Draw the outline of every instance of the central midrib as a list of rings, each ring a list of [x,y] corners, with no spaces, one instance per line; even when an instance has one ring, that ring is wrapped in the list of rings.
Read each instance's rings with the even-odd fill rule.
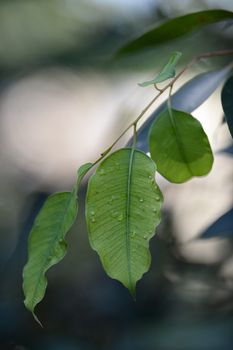
[[[133,161],[135,149],[133,148],[132,148],[130,153],[129,162],[128,172],[127,185],[127,194],[126,213],[126,242],[127,262],[128,272],[129,284],[129,288],[131,292],[132,294],[134,289],[132,278],[131,263],[131,261],[130,263],[131,257],[130,236],[130,216],[131,196],[131,187],[132,171]]]

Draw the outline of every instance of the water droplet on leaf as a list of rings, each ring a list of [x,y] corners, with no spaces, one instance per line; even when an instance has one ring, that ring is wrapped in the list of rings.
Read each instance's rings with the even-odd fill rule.
[[[131,233],[131,238],[134,238],[136,234],[136,231],[134,229]]]
[[[121,215],[118,215],[117,219],[118,221],[122,221],[123,219],[123,214],[119,214]]]
[[[117,199],[119,196],[117,195],[112,195],[111,200],[112,198],[112,201]]]

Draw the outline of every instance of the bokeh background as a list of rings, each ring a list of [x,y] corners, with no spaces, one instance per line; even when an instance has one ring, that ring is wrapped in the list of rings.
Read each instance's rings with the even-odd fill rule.
[[[152,263],[151,269],[138,284],[137,301],[133,301],[128,292],[117,282],[107,277],[103,271],[96,253],[89,246],[84,219],[84,201],[86,185],[81,188],[79,218],[67,237],[69,246],[68,253],[64,260],[48,272],[49,284],[45,299],[37,308],[37,313],[45,328],[41,329],[23,305],[22,282],[22,270],[27,258],[27,239],[33,221],[47,196],[54,191],[70,190],[75,179],[77,168],[85,162],[94,161],[99,155],[137,115],[155,93],[153,89],[142,89],[136,84],[153,76],[173,50],[183,51],[182,65],[197,53],[212,50],[226,49],[232,46],[233,27],[227,23],[207,26],[199,31],[156,49],[145,52],[141,55],[118,60],[111,59],[114,52],[126,42],[151,26],[169,18],[195,11],[221,7],[233,11],[233,1],[147,0],[16,0],[8,1],[0,0],[0,272],[0,350],[90,350],[94,349],[133,350],[231,350],[233,346],[233,224],[233,165],[231,137],[223,118],[220,96],[221,86],[193,113],[201,122],[209,137],[215,154],[214,168],[208,177],[193,180],[183,185],[175,185],[157,177],[165,198],[161,222],[156,237],[151,241]],[[227,59],[200,62],[177,83],[178,87],[195,75],[209,70],[223,67]],[[226,212],[230,212],[217,229],[219,236],[208,240],[201,239],[207,228]],[[118,145],[124,146],[130,137],[129,132]]]

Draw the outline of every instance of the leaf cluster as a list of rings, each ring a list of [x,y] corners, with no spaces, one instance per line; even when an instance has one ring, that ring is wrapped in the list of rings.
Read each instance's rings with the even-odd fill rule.
[[[85,211],[90,245],[98,254],[104,269],[109,276],[121,282],[135,298],[136,294],[136,284],[150,267],[151,258],[149,248],[149,241],[154,235],[161,218],[161,208],[163,201],[163,196],[156,182],[156,171],[172,183],[183,183],[194,177],[207,175],[211,170],[214,159],[208,138],[199,121],[192,116],[191,112],[205,100],[228,76],[232,68],[232,63],[220,71],[204,73],[196,77],[184,85],[179,91],[172,95],[173,85],[189,66],[176,75],[176,65],[181,56],[181,52],[174,52],[159,74],[152,80],[139,84],[144,87],[154,85],[159,92],[151,102],[124,132],[100,157],[96,162],[84,164],[78,171],[77,180],[71,192],[64,192],[51,195],[46,201],[35,221],[29,236],[28,260],[23,273],[23,288],[25,296],[25,305],[39,322],[34,311],[37,304],[43,299],[47,285],[46,273],[50,267],[56,264],[65,256],[67,249],[65,238],[67,233],[77,217],[78,209],[78,191],[82,180],[89,170],[98,165],[88,182]],[[173,19],[147,32],[121,49],[118,55],[124,55],[139,51],[143,48],[159,44],[185,34],[204,25],[233,17],[231,12],[220,10],[213,10],[191,14]],[[233,135],[233,78],[229,77],[222,91],[222,105],[231,134]],[[167,101],[157,109],[138,131],[137,123],[156,99],[168,89],[169,93]],[[133,126],[133,138],[126,147],[111,153],[112,148],[124,133]],[[233,50],[202,55],[206,58],[218,55],[232,54]],[[162,90],[155,85],[168,80],[169,82]],[[196,98],[193,98],[193,91],[200,90]],[[175,25],[177,29],[176,34],[172,30]],[[150,155],[145,154],[149,149]]]

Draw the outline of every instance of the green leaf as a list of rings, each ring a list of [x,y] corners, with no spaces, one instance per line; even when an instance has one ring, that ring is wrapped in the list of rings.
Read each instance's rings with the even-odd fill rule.
[[[35,306],[43,299],[47,285],[47,279],[45,274],[50,267],[58,263],[65,256],[67,249],[67,244],[64,237],[76,219],[78,209],[77,196],[77,191],[81,181],[87,171],[91,168],[92,164],[88,163],[79,168],[77,182],[72,192],[66,192],[56,193],[50,196],[49,196],[37,217],[30,233],[29,240],[29,248],[28,246],[29,256],[28,261],[23,272],[23,287],[25,298],[24,302],[27,309],[32,312],[35,319],[40,323],[34,312]]]
[[[80,184],[83,178],[90,169],[92,168],[93,164],[91,163],[85,163],[85,164],[81,166],[78,170],[77,175],[77,180],[75,190],[76,188],[76,192],[78,191]]]
[[[117,56],[124,56],[130,54],[136,54],[146,49],[155,47],[180,37],[184,35],[194,31],[200,29],[205,25],[233,18],[233,12],[222,10],[217,9],[211,10],[203,11],[192,13],[185,15],[169,20],[164,23],[149,30],[137,38],[133,40],[124,46],[117,52]]]
[[[106,272],[109,276],[122,282],[124,286],[128,288],[132,295],[135,296],[135,289],[136,283],[149,268],[151,259],[149,248],[149,240],[155,233],[155,229],[160,221],[160,211],[162,200],[162,195],[158,187],[155,183],[155,175],[156,167],[154,162],[145,154],[139,151],[129,148],[125,148],[117,151],[112,154],[101,163],[92,177],[89,182],[86,201],[86,218],[91,246],[99,255],[103,266]]]
[[[149,134],[149,146],[152,159],[156,162],[158,170],[165,178],[174,183],[181,183],[186,181],[195,176],[201,176],[205,175],[211,170],[213,162],[213,156],[208,139],[199,121],[192,117],[192,115],[184,112],[172,109],[169,109],[162,112],[155,120],[151,127]]]
[[[159,83],[171,78],[175,77],[176,72],[175,69],[176,66],[178,61],[182,55],[182,53],[180,52],[174,52],[170,58],[168,62],[164,67],[157,77],[149,81],[148,81],[141,83],[137,84],[142,87],[146,87],[146,86]]]
[[[226,82],[222,90],[221,98],[222,102],[222,104],[226,119],[232,138],[233,136],[233,76],[231,76]]]

